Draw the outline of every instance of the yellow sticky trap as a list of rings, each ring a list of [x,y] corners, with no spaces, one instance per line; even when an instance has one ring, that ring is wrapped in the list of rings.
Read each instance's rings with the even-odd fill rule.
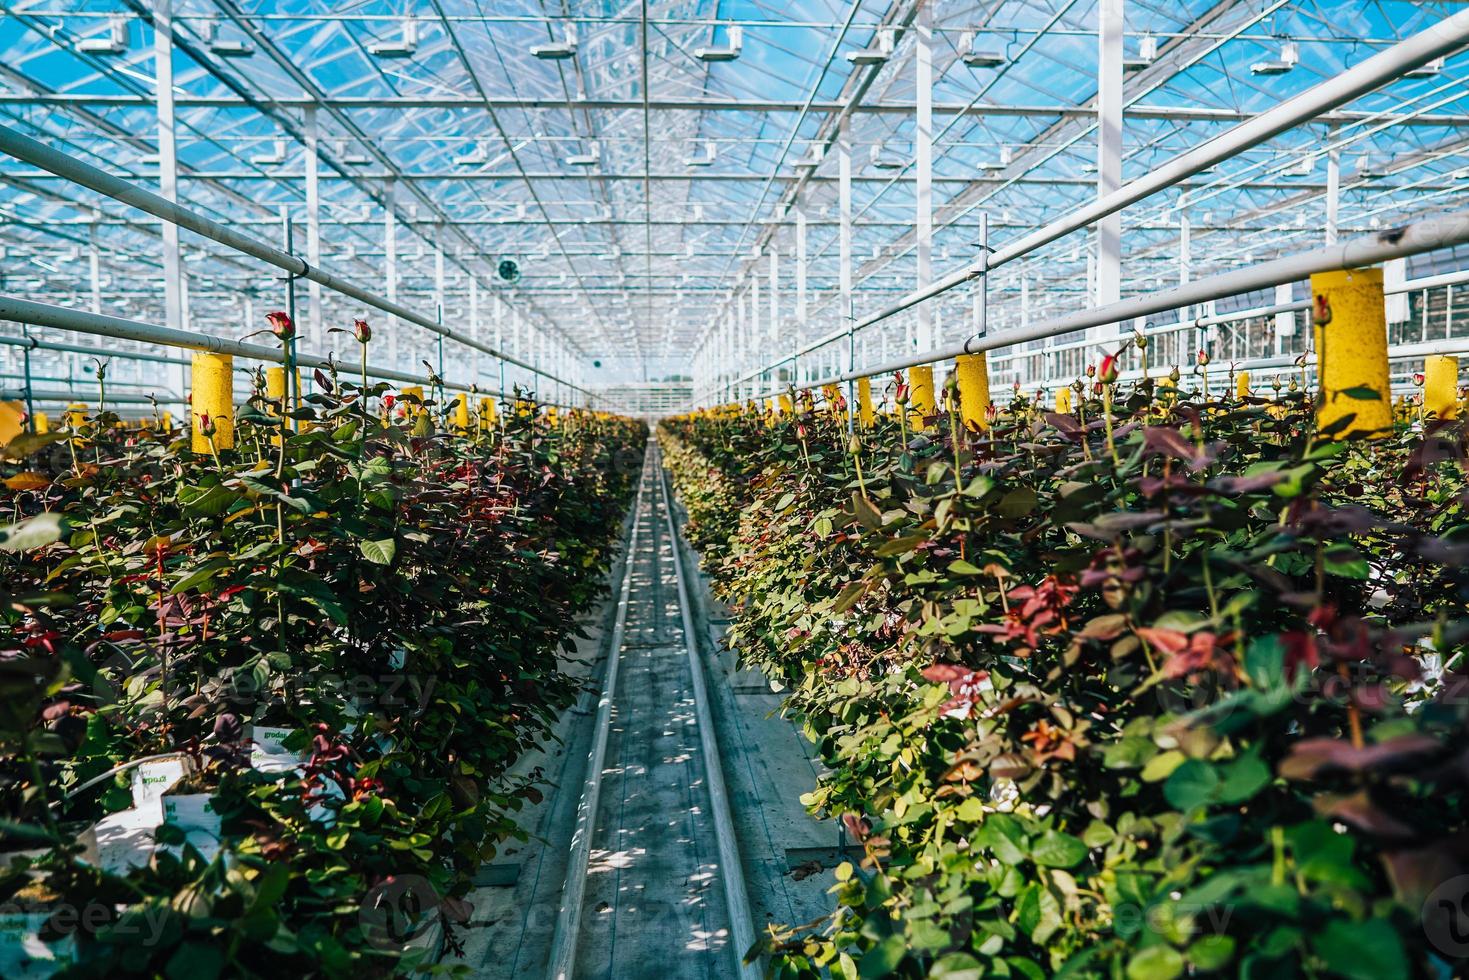
[[[402,387],[398,396],[409,403],[409,411],[412,416],[423,412],[424,390],[422,386],[415,385]]]
[[[909,381],[910,386],[909,399],[910,422],[915,430],[927,429],[926,419],[935,413],[935,403],[933,369],[929,364],[911,367]]]
[[[196,453],[208,453],[211,449],[210,438],[204,434],[202,425],[206,416],[214,431],[213,449],[232,449],[235,443],[233,393],[233,358],[229,355],[199,352],[193,356],[191,409],[193,438],[192,447]]]
[[[452,409],[452,419],[454,431],[460,434],[467,434],[470,430],[470,417],[468,395],[464,393],[458,393],[454,398]]]
[[[959,355],[956,359],[956,367],[963,424],[968,429],[980,432],[989,428],[988,411],[990,403],[990,389],[986,354]]]
[[[1063,386],[1056,391],[1055,398],[1055,411],[1059,414],[1070,414],[1072,409],[1071,398],[1071,388]]]
[[[790,393],[782,393],[778,396],[781,412],[784,414],[794,414],[794,403]]]
[[[174,426],[174,422],[172,414],[169,410],[161,412],[162,428],[165,432],[172,433]]]
[[[49,419],[46,413],[42,412],[37,412],[34,419],[35,425],[35,432],[38,434],[43,434],[51,431]]]
[[[25,412],[21,402],[8,401],[0,403],[0,445],[7,444],[23,432]]]
[[[1458,416],[1458,358],[1450,355],[1430,355],[1425,359],[1424,407],[1425,412],[1441,419],[1452,419]]]
[[[875,421],[875,413],[872,396],[870,378],[863,377],[858,379],[856,383],[858,406],[858,417],[862,427],[867,428],[872,426]]]
[[[76,430],[81,428],[85,423],[86,419],[87,405],[79,401],[68,404],[65,416],[67,427]]]
[[[1393,424],[1383,288],[1382,268],[1365,268],[1315,274],[1311,277],[1319,385],[1323,396],[1317,407],[1317,427],[1328,430],[1350,415],[1352,421],[1332,436],[1337,439],[1356,437],[1379,438],[1389,434]]]
[[[479,400],[478,415],[479,424],[483,430],[494,426],[496,419],[496,407],[494,399],[490,397],[484,397]]]
[[[1251,380],[1249,371],[1241,371],[1236,374],[1236,387],[1235,394],[1238,399],[1244,399],[1250,397],[1250,382]]]

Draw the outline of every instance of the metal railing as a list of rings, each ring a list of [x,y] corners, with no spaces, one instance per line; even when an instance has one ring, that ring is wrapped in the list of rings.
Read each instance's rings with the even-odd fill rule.
[[[985,352],[1094,327],[1110,325],[1305,279],[1316,273],[1366,266],[1469,242],[1469,211],[1458,211],[1439,218],[1427,219],[1327,247],[1271,260],[1254,266],[1215,275],[1164,290],[1048,319],[1033,325],[970,338],[964,342],[858,369],[838,373],[808,382],[809,387],[846,382],[954,358],[961,355]],[[757,398],[774,396],[784,388],[750,394]],[[1191,323],[1172,329],[1187,329]]]
[[[1298,125],[1311,120],[1469,43],[1469,11],[1461,11],[1258,115],[1181,154],[1114,191],[991,252],[982,250],[979,258],[946,277],[919,287],[890,305],[803,345],[759,368],[733,378],[719,380],[697,392],[695,403],[754,379],[839,340],[850,339],[857,332],[971,280],[982,280],[993,270],[1174,185]],[[865,369],[851,376],[868,376],[886,370],[896,370],[953,356],[954,347],[917,355],[907,360]],[[1113,321],[1101,320],[1086,324],[1100,326]],[[1041,336],[1067,332],[1064,328]]]
[[[382,297],[361,286],[309,263],[303,258],[236,231],[124,179],[83,162],[7,127],[0,126],[0,152],[200,235],[215,242],[279,268],[295,278],[306,279],[386,313],[429,330],[440,337],[469,347],[585,396],[589,403],[603,400],[599,394],[443,325],[437,317],[429,317]],[[0,311],[0,317],[30,324],[40,321],[20,319]],[[27,301],[4,297],[0,305]]]

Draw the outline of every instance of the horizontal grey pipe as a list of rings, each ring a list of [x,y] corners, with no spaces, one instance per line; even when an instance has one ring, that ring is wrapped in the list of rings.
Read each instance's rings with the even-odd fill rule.
[[[1218,387],[1219,378],[1228,378],[1231,373],[1274,371],[1278,373],[1299,370],[1302,366],[1315,370],[1317,362],[1313,352],[1308,352],[1305,361],[1300,363],[1300,354],[1271,355],[1218,363],[1209,373],[1211,387]],[[1387,353],[1390,363],[1420,359],[1433,355],[1457,355],[1469,353],[1469,336],[1430,341],[1422,341],[1397,346]],[[1043,382],[1030,382],[1021,384],[1021,391],[1029,393],[1042,389],[1053,390],[1064,383],[1061,378],[1053,378]],[[1140,369],[1130,369],[1119,374],[1118,382],[1140,381],[1144,375]],[[991,393],[1012,390],[1010,384],[991,384]],[[1162,376],[1155,365],[1150,375],[1155,379]],[[1256,387],[1267,379],[1257,376],[1252,378]],[[1402,372],[1393,372],[1397,376]]]
[[[63,390],[53,390],[37,389],[29,392],[24,388],[0,390],[0,400],[30,400],[35,402],[65,404],[87,402],[90,396],[80,396],[76,393]],[[186,400],[179,396],[164,394],[155,398],[145,394],[108,392],[106,399],[107,403],[126,404],[183,404]]]
[[[1150,337],[1195,327],[1199,328],[1288,312],[1296,312],[1311,309],[1311,300],[1301,300],[1261,307],[1255,307],[1163,325],[1155,325],[1144,332]],[[1469,269],[1406,281],[1384,287],[1384,295],[1397,295],[1469,282]],[[1018,351],[994,357],[991,363],[1095,346],[1095,341],[1083,340],[1032,351]]]
[[[448,328],[438,322],[378,296],[359,286],[312,266],[303,259],[233,230],[123,179],[91,166],[7,127],[0,126],[0,151],[68,180],[279,268],[298,277],[307,279],[394,316],[425,328],[433,332],[594,398],[598,396],[558,377]]]
[[[188,359],[170,356],[126,351],[114,351],[76,345],[62,344],[19,337],[0,336],[0,346],[13,346],[45,351],[77,353],[104,358],[117,357],[125,359],[161,363],[187,365],[191,363]]]
[[[1250,267],[1214,275],[1169,289],[1046,320],[1032,326],[973,337],[963,343],[809,382],[807,388],[904,370],[911,367],[1041,339],[1091,327],[1102,326],[1303,279],[1317,273],[1375,265],[1388,260],[1469,242],[1469,211],[1459,211],[1440,218],[1428,219],[1308,252],[1286,256]],[[757,397],[768,397],[781,389]]]
[[[487,100],[471,96],[338,96],[319,100],[299,97],[246,99],[230,95],[179,95],[175,100],[176,107],[293,109],[328,108],[351,110],[433,109],[456,110],[477,113],[486,109],[641,110],[643,103],[638,99],[588,99],[493,97]],[[932,108],[935,116],[973,116],[1095,118],[1095,108],[1071,105],[935,102]],[[0,92],[0,105],[41,105],[154,108],[152,95],[72,92],[24,93]],[[706,98],[652,98],[648,107],[654,111],[800,112],[806,103],[794,100]],[[1327,125],[1387,121],[1400,125],[1457,128],[1469,126],[1469,116],[1457,113],[1425,113],[1342,111],[1324,114],[1318,121]],[[1235,122],[1249,116],[1240,110],[1214,107],[1142,104],[1127,106],[1126,114],[1131,119],[1189,122]],[[866,115],[879,114],[913,116],[915,103],[888,101],[851,106],[841,101],[819,100],[810,104],[810,111],[825,114],[849,111]],[[663,137],[655,132],[654,141],[683,141],[682,137]],[[783,21],[780,26],[796,26]]]
[[[281,348],[264,346],[212,335],[191,332],[108,315],[39,303],[7,295],[0,295],[0,319],[22,323],[145,343],[223,354],[276,363],[284,363],[284,354]],[[349,377],[362,374],[362,364],[352,361],[331,361],[315,355],[297,354],[295,360],[298,367],[330,369],[334,364],[339,373]],[[428,387],[433,382],[428,377],[390,369],[374,367],[369,363],[368,375],[379,379]],[[468,385],[443,379],[443,387],[452,391],[472,392],[504,398],[506,394],[498,390]],[[537,399],[539,404],[573,408],[543,399]]]
[[[940,280],[924,285],[889,306],[857,320],[850,329],[859,330],[890,317],[1042,247],[1255,146],[1295,126],[1321,116],[1438,57],[1452,53],[1469,41],[1469,9],[1455,14],[1256,116],[1181,154],[1114,191],[1008,244]],[[847,335],[846,327],[771,363],[755,375]]]

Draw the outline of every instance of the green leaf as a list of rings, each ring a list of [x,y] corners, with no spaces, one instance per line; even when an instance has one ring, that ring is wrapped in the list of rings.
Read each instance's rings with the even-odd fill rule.
[[[1129,960],[1126,970],[1127,980],[1172,980],[1182,974],[1185,967],[1183,956],[1171,947],[1158,945],[1139,951]]]
[[[1378,401],[1382,400],[1382,394],[1376,389],[1365,386],[1356,386],[1344,389],[1338,393],[1356,400],[1371,400]]]
[[[1093,820],[1084,831],[1082,837],[1083,842],[1090,848],[1102,847],[1111,842],[1115,837],[1115,831],[1107,824],[1099,820]]]
[[[1232,937],[1225,935],[1212,935],[1200,938],[1188,947],[1185,954],[1189,963],[1199,970],[1212,971],[1221,969],[1233,959],[1237,941]]]
[[[854,491],[852,496],[855,518],[864,526],[872,530],[879,530],[882,526],[882,520],[881,515],[871,503],[859,493]]]
[[[1017,900],[1015,906],[1016,924],[1038,944],[1044,944],[1061,925],[1061,906],[1059,901],[1046,887],[1032,882]]]
[[[955,952],[942,957],[933,964],[927,976],[941,980],[980,980],[984,974],[984,967],[976,958],[967,953]]]
[[[48,511],[4,528],[0,530],[0,551],[16,552],[33,549],[55,542],[61,538],[66,528],[66,521],[61,514]]]
[[[359,549],[362,555],[370,562],[381,565],[391,565],[396,552],[396,543],[394,538],[387,538],[378,540],[364,540],[359,543]]]
[[[895,934],[887,937],[863,956],[858,965],[859,976],[865,980],[884,977],[893,972],[903,960],[907,951],[906,943],[903,936]]]
[[[1186,756],[1179,750],[1169,750],[1154,756],[1144,767],[1141,774],[1142,780],[1146,782],[1157,782],[1167,778],[1186,760]]]
[[[219,975],[224,966],[224,955],[222,950],[212,945],[191,942],[183,945],[170,957],[164,969],[164,975],[170,980],[212,980]]]
[[[1411,976],[1411,972],[1400,936],[1386,920],[1377,919],[1356,922],[1341,918],[1332,918],[1312,939],[1312,947],[1331,972],[1348,980],[1386,980]]]
[[[948,566],[948,572],[952,575],[983,575],[982,569],[963,559],[952,561]]]
[[[773,509],[777,513],[785,510],[791,506],[795,500],[795,495],[790,492],[786,492],[776,502]]]
[[[1261,760],[1257,749],[1224,766],[1224,776],[1217,793],[1218,802],[1226,804],[1237,804],[1250,799],[1272,780],[1272,772],[1268,765]]]
[[[1053,831],[1047,831],[1032,845],[1031,856],[1037,865],[1056,868],[1071,868],[1084,860],[1088,852],[1087,846],[1081,839],[1069,834]]]
[[[1220,782],[1220,778],[1214,767],[1206,761],[1190,758],[1176,769],[1164,785],[1164,795],[1170,804],[1179,810],[1188,812],[1212,802]]]
[[[1008,518],[1016,518],[1028,515],[1035,509],[1037,502],[1037,496],[1034,490],[1028,487],[1018,487],[1006,493],[1000,500],[997,507],[1001,515]]]
[[[63,433],[57,432],[35,434],[25,433],[18,435],[4,446],[2,456],[18,460],[30,455],[49,445],[65,440],[67,436]]]

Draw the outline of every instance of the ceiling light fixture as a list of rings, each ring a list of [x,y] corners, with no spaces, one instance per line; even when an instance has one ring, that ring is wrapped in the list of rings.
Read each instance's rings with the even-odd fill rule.
[[[1123,64],[1124,71],[1139,71],[1153,64],[1157,57],[1158,49],[1158,39],[1149,33],[1140,38],[1138,54],[1134,57],[1124,59]]]
[[[575,25],[568,24],[565,31],[564,40],[532,46],[529,50],[534,57],[544,60],[566,60],[574,57],[578,49]]]
[[[736,60],[740,55],[742,49],[743,29],[741,25],[730,25],[727,30],[728,44],[722,47],[700,47],[695,49],[694,53],[695,57],[704,62],[726,62]]]
[[[894,35],[892,27],[878,27],[874,41],[874,46],[846,53],[846,59],[852,64],[859,67],[879,65],[886,63],[893,52],[894,46]]]
[[[1008,59],[998,50],[976,47],[978,37],[975,31],[966,31],[960,36],[959,49],[961,59],[965,65],[971,68],[996,68],[1006,64]]]
[[[873,146],[870,152],[870,162],[874,168],[882,170],[901,170],[907,165],[907,161],[895,154],[891,154],[886,151],[883,143],[879,143]]]
[[[109,23],[109,32],[105,35],[81,39],[77,44],[78,52],[100,55],[120,55],[128,49],[128,25],[125,17],[112,17]]]
[[[600,144],[592,141],[589,152],[570,155],[564,158],[565,164],[569,166],[593,166],[600,162]]]
[[[400,38],[395,41],[382,41],[373,43],[368,46],[368,51],[375,56],[383,58],[409,58],[417,51],[418,35],[417,21],[411,18],[405,18],[402,22]]]
[[[1250,68],[1251,74],[1270,76],[1285,74],[1292,70],[1299,61],[1299,51],[1297,43],[1293,41],[1287,41],[1282,44],[1280,59],[1271,61],[1262,61],[1251,64]]]
[[[697,153],[697,141],[692,154],[684,158],[684,165],[688,167],[701,167],[710,166],[716,158],[717,154],[716,144],[712,141],[703,141],[703,155]]]
[[[250,157],[250,163],[259,166],[275,166],[284,163],[286,154],[286,141],[282,139],[273,140],[273,152],[269,154],[261,154]]]

